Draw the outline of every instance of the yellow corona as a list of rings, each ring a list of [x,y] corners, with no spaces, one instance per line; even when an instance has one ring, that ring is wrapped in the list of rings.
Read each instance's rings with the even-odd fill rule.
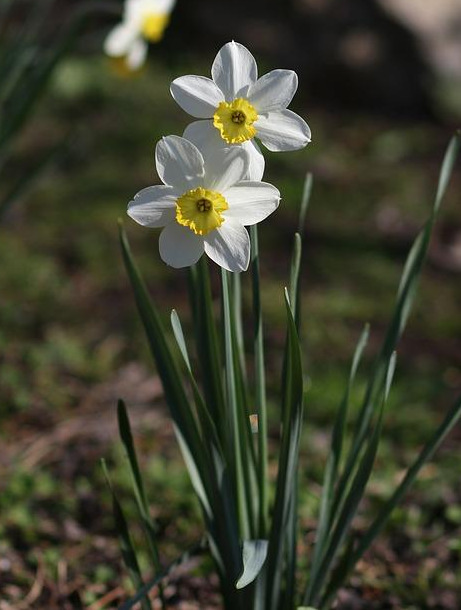
[[[202,236],[206,235],[215,229],[221,226],[225,219],[221,213],[229,208],[226,200],[220,193],[200,187],[188,191],[176,200],[176,221],[180,224],[189,228],[196,234]]]
[[[253,138],[256,134],[256,130],[253,124],[259,117],[254,107],[245,98],[238,98],[230,102],[221,102],[214,113],[213,120],[213,124],[219,131],[223,139],[230,144],[239,144]]]

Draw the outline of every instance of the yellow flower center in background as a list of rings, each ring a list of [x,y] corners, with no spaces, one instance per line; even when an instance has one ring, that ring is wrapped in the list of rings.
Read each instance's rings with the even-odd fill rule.
[[[251,139],[256,135],[256,130],[252,124],[259,118],[255,109],[245,98],[237,98],[230,103],[226,102],[221,102],[214,113],[213,120],[213,124],[220,132],[222,138],[229,144],[237,144]]]
[[[188,191],[176,200],[176,221],[180,224],[190,228],[195,234],[204,236],[222,225],[225,220],[221,213],[229,208],[225,198],[220,193],[200,187]]]
[[[169,15],[165,13],[164,14],[158,13],[149,13],[144,16],[141,28],[142,34],[144,38],[151,42],[158,42],[162,37],[163,33],[165,29],[168,24],[169,19]]]

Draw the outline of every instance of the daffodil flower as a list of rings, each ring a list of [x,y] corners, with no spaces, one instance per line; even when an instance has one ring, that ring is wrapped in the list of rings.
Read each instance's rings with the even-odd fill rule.
[[[178,136],[166,136],[157,145],[155,154],[157,171],[164,185],[148,187],[138,193],[128,206],[128,215],[141,225],[149,227],[163,227],[159,240],[160,257],[170,266],[180,268],[195,264],[204,253],[216,263],[229,271],[238,272],[248,269],[250,255],[250,239],[245,227],[261,222],[278,207],[281,193],[273,186],[265,182],[242,180],[247,173],[249,161],[247,153],[241,147],[221,148],[205,160],[198,148],[191,142]]]
[[[119,59],[123,58],[129,70],[136,70],[140,68],[146,59],[149,42],[157,42],[162,38],[163,33],[169,22],[170,15],[176,0],[125,0],[124,14],[122,22],[113,29],[105,40],[105,52],[111,57]]]
[[[247,48],[237,42],[230,42],[223,46],[216,56],[211,71],[212,79],[190,75],[177,78],[172,82],[170,90],[175,101],[189,114],[201,120],[191,123],[182,134],[206,153],[219,146],[242,145],[251,155],[251,178],[260,179],[264,170],[264,159],[253,138],[258,138],[265,147],[272,151],[287,151],[300,149],[306,146],[311,138],[311,132],[305,121],[298,115],[287,109],[298,87],[297,73],[290,70],[274,70],[259,78],[256,61]]]

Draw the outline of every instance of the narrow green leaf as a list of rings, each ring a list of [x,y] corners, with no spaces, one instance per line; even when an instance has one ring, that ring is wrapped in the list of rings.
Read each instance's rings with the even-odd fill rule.
[[[374,367],[357,421],[352,443],[338,488],[335,499],[336,505],[342,502],[360,453],[366,440],[368,427],[374,410],[377,398],[381,395],[385,380],[387,364],[405,327],[411,308],[424,261],[426,256],[437,212],[448,185],[460,145],[460,135],[456,134],[451,140],[444,158],[440,174],[439,184],[436,197],[431,215],[421,232],[416,239],[406,261],[398,291],[397,300],[389,327]]]
[[[230,292],[228,272],[223,269],[222,275],[224,326],[225,362],[227,398],[227,427],[229,438],[229,447],[226,455],[232,459],[232,468],[238,505],[240,532],[243,539],[248,538],[250,534],[251,508],[249,494],[249,478],[247,464],[243,460],[243,451],[242,444],[247,442],[247,436],[242,429],[242,421],[246,416],[238,399],[236,383],[235,366],[235,357],[233,337],[233,320],[231,310],[232,304]]]
[[[312,192],[313,182],[313,177],[312,173],[307,173],[304,184],[299,216],[298,227],[298,233],[302,236],[304,232],[306,218]]]
[[[360,337],[356,347],[351,366],[347,387],[336,417],[332,434],[331,446],[325,470],[319,513],[319,520],[313,555],[311,567],[310,578],[306,592],[306,599],[309,599],[317,575],[320,568],[320,562],[326,551],[325,545],[330,531],[332,519],[332,507],[334,488],[337,482],[339,466],[341,460],[350,396],[356,373],[369,337],[369,326],[366,325]]]
[[[124,401],[119,400],[117,410],[119,430],[120,435],[128,460],[135,498],[146,536],[154,569],[157,575],[161,572],[161,566],[158,547],[156,528],[149,514],[149,508],[142,478],[138,463],[129,419]],[[163,589],[159,584],[159,594],[162,604],[162,608],[166,608]]]
[[[106,464],[102,459],[102,466],[111,494],[113,511],[116,529],[119,537],[123,561],[128,571],[135,590],[143,586],[143,582],[134,546],[129,531],[124,513],[112,486]],[[141,602],[143,610],[151,610],[152,606],[146,594],[141,597]]]
[[[265,571],[265,579],[266,587],[265,596],[260,607],[265,607],[269,610],[275,610],[278,606],[281,593],[281,586],[284,567],[283,559],[287,528],[293,529],[292,519],[296,517],[296,512],[291,510],[291,503],[296,496],[298,462],[299,456],[299,445],[303,414],[303,403],[304,393],[300,346],[289,298],[288,291],[285,289],[285,299],[288,329],[283,394],[283,420],[279,468],[277,479],[272,524],[269,541],[269,548]],[[291,607],[293,601],[285,599],[286,607]]]
[[[260,572],[267,556],[268,546],[268,540],[243,540],[243,547],[242,555],[243,561],[243,571],[236,584],[236,589],[241,589],[245,587],[255,580]]]
[[[268,531],[269,499],[268,478],[267,417],[266,385],[265,374],[264,351],[263,322],[260,288],[259,243],[257,225],[252,225],[250,229],[251,243],[251,259],[254,327],[253,343],[254,347],[255,369],[255,398],[258,423],[258,474],[259,496],[258,534],[262,539],[266,536]]]
[[[328,547],[324,555],[319,569],[316,575],[314,584],[310,588],[311,592],[308,598],[303,599],[305,603],[319,603],[323,585],[329,574],[331,567],[340,550],[362,498],[371,474],[376,455],[381,433],[382,419],[390,388],[395,368],[396,357],[394,352],[389,361],[386,373],[386,381],[377,422],[372,432],[368,434],[369,442],[358,465],[357,471],[352,481],[350,489],[345,497],[344,503],[338,507],[339,515],[333,514],[335,524],[328,540]]]
[[[182,554],[165,569],[162,574],[155,576],[139,589],[135,595],[120,606],[118,610],[130,610],[143,599],[152,588],[158,585],[161,581],[169,576],[175,569],[198,555],[202,554],[208,545],[207,541],[204,537],[201,541]]]

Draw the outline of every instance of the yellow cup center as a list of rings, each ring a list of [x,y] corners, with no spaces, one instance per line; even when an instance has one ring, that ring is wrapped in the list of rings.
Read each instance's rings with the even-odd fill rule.
[[[253,123],[259,118],[255,109],[245,98],[237,98],[231,102],[221,102],[217,108],[213,116],[213,124],[219,131],[222,138],[229,144],[236,144],[244,142],[253,138],[256,134],[256,130]]]
[[[165,29],[168,24],[169,18],[169,14],[155,13],[148,13],[144,16],[141,27],[142,34],[144,38],[151,42],[158,42],[162,37],[163,33]]]
[[[206,235],[215,229],[221,226],[225,219],[221,213],[229,208],[226,199],[218,192],[206,189],[202,187],[187,191],[176,200],[176,221],[180,224],[189,228],[197,235]]]

